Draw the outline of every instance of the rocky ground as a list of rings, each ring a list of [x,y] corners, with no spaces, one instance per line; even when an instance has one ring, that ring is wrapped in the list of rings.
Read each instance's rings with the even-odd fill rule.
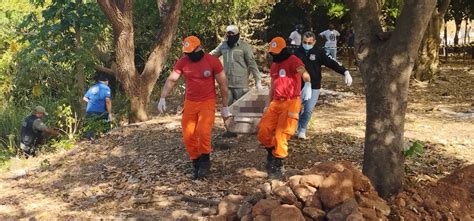
[[[340,173],[346,170],[356,174],[362,163],[365,110],[361,79],[357,71],[352,71],[355,82],[352,88],[343,87],[343,78],[328,71],[324,75],[324,87],[328,90],[323,93],[314,113],[308,140],[292,140],[290,144],[290,154],[286,163],[289,173],[283,180],[270,180],[264,170],[265,151],[260,148],[255,136],[243,135],[233,138],[224,138],[220,136],[225,130],[219,119],[214,128],[214,146],[212,174],[205,180],[194,181],[190,179],[191,167],[181,140],[179,115],[171,113],[144,123],[116,128],[105,137],[94,142],[84,141],[77,144],[73,149],[28,160],[28,166],[21,160],[13,159],[9,168],[3,169],[0,181],[0,219],[34,218],[39,220],[82,218],[124,218],[129,217],[167,220],[217,218],[223,217],[222,203],[230,201],[239,206],[251,204],[250,216],[255,218],[284,217],[285,211],[292,211],[308,218],[324,212],[327,217],[342,201],[335,203],[322,202],[320,209],[316,205],[306,206],[304,199],[291,185],[290,175],[319,175],[308,171],[322,163],[348,161],[353,168],[346,165]],[[412,82],[410,90],[410,101],[406,118],[405,133],[407,147],[417,139],[425,143],[425,152],[420,156],[406,159],[405,189],[399,195],[380,203],[382,210],[361,202],[363,192],[353,188],[351,197],[342,199],[348,203],[351,213],[371,214],[383,219],[398,220],[408,220],[469,219],[468,215],[473,216],[473,167],[465,167],[474,163],[473,141],[474,137],[474,87],[474,73],[471,66],[445,66],[439,78],[431,83]],[[273,214],[271,210],[261,213],[253,211],[261,198],[268,201],[262,202],[280,208]],[[278,183],[288,192],[292,191],[297,200],[293,203],[283,200],[276,189]],[[314,186],[307,188],[311,196],[316,192],[325,192]],[[180,99],[176,98],[169,102],[175,105],[173,110],[179,110]],[[385,202],[389,207],[389,212],[382,206]],[[375,196],[365,198],[380,200]]]

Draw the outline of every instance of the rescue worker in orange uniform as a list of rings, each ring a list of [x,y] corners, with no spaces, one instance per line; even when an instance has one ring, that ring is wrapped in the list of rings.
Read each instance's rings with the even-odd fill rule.
[[[267,157],[266,168],[270,175],[280,175],[283,171],[283,159],[288,156],[288,141],[297,129],[299,113],[301,109],[301,101],[310,99],[312,90],[311,91],[310,75],[306,70],[303,62],[297,57],[291,54],[286,47],[285,40],[281,37],[277,37],[272,39],[269,45],[269,53],[274,58],[270,69],[271,83],[269,94],[270,101],[269,105],[266,109],[260,122],[257,137],[260,142],[266,149],[268,153]],[[301,87],[301,78],[305,82],[302,90]]]
[[[228,93],[227,80],[221,62],[215,57],[203,51],[200,40],[195,36],[190,36],[184,39],[182,49],[185,55],[177,61],[162,90],[161,97],[157,107],[160,113],[164,112],[166,108],[166,98],[180,76],[184,76],[186,86],[184,108],[182,118],[182,134],[185,146],[193,165],[193,179],[205,177],[208,173],[211,167],[210,154],[212,150],[211,145],[211,133],[215,118],[216,100],[215,80],[219,85],[222,98],[221,116],[226,120],[230,115],[228,105]]]

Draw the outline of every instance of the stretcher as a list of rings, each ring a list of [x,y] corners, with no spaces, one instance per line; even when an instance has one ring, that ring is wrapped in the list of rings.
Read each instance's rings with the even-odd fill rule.
[[[232,116],[225,121],[225,127],[228,132],[236,133],[241,134],[254,134],[257,132],[257,128],[261,118],[263,115],[264,109],[268,104],[268,96],[269,92],[268,89],[264,89],[258,92],[256,89],[250,89],[247,93],[231,105],[229,107],[229,111],[231,112]]]

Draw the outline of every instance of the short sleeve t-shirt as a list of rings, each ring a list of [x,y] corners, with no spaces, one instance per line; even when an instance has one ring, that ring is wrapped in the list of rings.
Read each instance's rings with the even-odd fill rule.
[[[324,36],[326,40],[325,45],[325,47],[330,48],[336,48],[337,46],[337,37],[341,35],[340,34],[337,30],[329,30],[329,29],[325,31],[319,34],[323,36]]]
[[[273,62],[270,69],[270,74],[273,81],[273,86],[272,84],[273,92],[273,97],[277,99],[282,98],[291,99],[300,96],[301,84],[301,74],[297,72],[297,67],[304,67],[304,63],[300,59],[294,55],[291,55],[289,58],[279,63]]]
[[[293,45],[301,45],[301,34],[296,31],[293,31],[290,35],[289,37],[291,40],[290,44]]]
[[[186,84],[186,92],[185,99],[192,101],[203,101],[211,99],[215,99],[216,95],[215,86],[215,76],[223,71],[223,67],[219,59],[213,56],[206,53],[201,60],[197,62],[193,62],[186,56],[179,59],[176,63],[174,67],[174,71],[180,75],[184,76]]]
[[[89,99],[86,110],[87,113],[102,113],[106,112],[106,106],[105,102],[107,97],[111,98],[111,92],[109,87],[105,84],[101,82],[99,82],[91,87],[86,93],[87,94],[83,95]]]

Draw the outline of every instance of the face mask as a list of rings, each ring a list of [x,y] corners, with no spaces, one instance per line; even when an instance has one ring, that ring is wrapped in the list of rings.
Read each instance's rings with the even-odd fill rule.
[[[191,61],[196,62],[200,61],[203,56],[204,56],[204,51],[202,50],[198,50],[200,51],[196,51],[189,53],[185,53],[190,59]]]
[[[288,52],[287,48],[285,48],[279,53],[281,54],[271,54],[271,55],[273,58],[273,62],[274,62],[278,63],[283,61],[289,58],[292,55]]]
[[[231,35],[233,36],[228,35],[227,38],[227,45],[231,48],[233,48],[239,39],[240,35],[241,34],[237,34],[235,35]]]
[[[313,45],[309,44],[304,44],[302,45],[305,50],[308,51],[313,48]]]

